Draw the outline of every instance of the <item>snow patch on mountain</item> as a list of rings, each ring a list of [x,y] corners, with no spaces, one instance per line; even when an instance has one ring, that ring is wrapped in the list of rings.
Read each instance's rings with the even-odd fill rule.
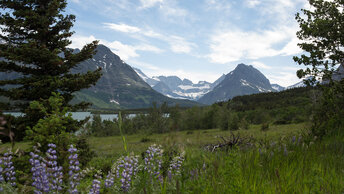
[[[176,76],[158,76],[149,77],[144,74],[140,69],[133,68],[139,76],[155,90],[169,97],[179,99],[197,100],[205,94],[212,90],[218,83],[223,80],[224,76],[221,77],[216,83],[214,82],[213,84],[205,81],[199,81],[196,85],[191,81],[187,79],[183,79],[183,80]]]

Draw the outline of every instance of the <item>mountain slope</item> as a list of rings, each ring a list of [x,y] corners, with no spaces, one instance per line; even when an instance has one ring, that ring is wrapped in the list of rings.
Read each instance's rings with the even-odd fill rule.
[[[210,104],[221,101],[226,101],[236,96],[246,95],[251,94],[265,92],[269,92],[274,91],[268,79],[259,71],[252,66],[248,66],[244,64],[239,64],[234,70],[225,76],[224,80],[217,85],[212,91],[206,94],[197,101],[204,104]]]
[[[98,45],[97,52],[92,59],[83,62],[78,65],[78,67],[73,70],[76,73],[84,72],[98,68],[102,68],[103,75],[102,76],[95,86],[77,93],[74,102],[76,102],[84,100],[93,103],[93,108],[145,108],[151,106],[154,101],[159,104],[166,102],[170,105],[178,104],[181,106],[191,106],[197,104],[191,101],[171,99],[155,91],[128,65],[124,62],[108,48],[103,45]]]
[[[271,87],[275,90],[279,92],[285,90],[286,88],[277,84],[271,84]]]
[[[225,76],[221,76],[218,80],[213,83],[211,83],[204,81],[199,81],[198,83],[194,83],[190,80],[184,78],[183,80],[176,76],[157,76],[150,78],[144,74],[140,69],[134,68],[138,75],[155,90],[164,95],[173,98],[180,99],[197,100],[205,94],[212,90],[217,84],[223,80]]]

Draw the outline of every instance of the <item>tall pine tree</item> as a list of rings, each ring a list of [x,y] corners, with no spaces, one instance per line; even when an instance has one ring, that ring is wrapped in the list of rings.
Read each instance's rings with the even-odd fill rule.
[[[101,69],[83,74],[72,74],[71,70],[81,62],[91,58],[95,52],[98,42],[96,41],[84,46],[79,53],[73,53],[73,50],[67,47],[72,43],[69,39],[73,33],[71,29],[76,16],[63,14],[67,4],[66,0],[1,0],[0,3],[1,10],[0,15],[0,72],[10,73],[14,72],[18,75],[16,79],[10,79],[0,80],[0,96],[3,96],[10,100],[12,109],[16,109],[28,113],[28,106],[31,101],[39,100],[43,101],[49,98],[53,92],[57,92],[61,94],[65,100],[63,106],[69,106],[75,109],[80,108],[85,108],[88,103],[82,103],[72,106],[68,104],[73,99],[73,93],[82,89],[87,88],[95,84],[101,75]],[[26,116],[25,122],[21,125],[34,125],[42,115],[31,110]]]

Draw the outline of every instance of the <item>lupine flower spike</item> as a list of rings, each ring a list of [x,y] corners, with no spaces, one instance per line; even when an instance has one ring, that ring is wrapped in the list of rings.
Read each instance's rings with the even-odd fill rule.
[[[2,175],[3,174],[3,170],[2,166],[3,162],[1,158],[0,159],[0,185],[3,181],[4,183],[4,179]],[[4,190],[2,189],[4,188],[0,187],[0,192]]]
[[[160,145],[158,146],[154,144],[151,146],[150,146],[146,152],[146,156],[144,159],[145,166],[145,170],[154,177],[158,178],[159,181],[162,182],[163,178],[160,171],[161,169],[162,160],[163,150],[162,150]]]
[[[118,179],[120,179],[121,187],[122,191],[126,192],[129,191],[133,177],[135,176],[138,170],[138,156],[125,156],[127,157],[122,157],[118,159],[115,165],[115,174]]]
[[[97,177],[93,180],[91,189],[90,190],[89,194],[99,194],[100,192],[101,184],[101,180],[100,182],[101,177],[98,175],[95,176]]]
[[[45,192],[49,192],[50,188],[49,184],[48,175],[46,169],[46,165],[43,158],[40,156],[39,155],[40,151],[38,150],[36,146],[34,146],[34,152],[30,152],[31,157],[29,161],[32,167],[31,169],[33,182],[31,186],[35,187],[34,193],[38,193],[37,194]]]
[[[46,163],[47,161],[47,170],[50,183],[50,186],[53,191],[61,191],[62,189],[61,184],[62,186],[62,177],[63,179],[62,167],[57,165],[57,161],[56,145],[54,144],[48,144],[49,149],[48,149],[46,153],[47,157]]]
[[[181,167],[184,160],[184,157],[185,153],[183,152],[179,155],[174,157],[171,162],[168,170],[168,176],[170,180],[171,180],[173,176],[177,176],[181,174]]]
[[[72,145],[70,145],[70,147],[68,150],[69,154],[70,152],[69,159],[69,193],[75,194],[73,193],[78,193],[77,187],[79,184],[80,172],[79,172],[80,170],[78,158],[77,149]]]

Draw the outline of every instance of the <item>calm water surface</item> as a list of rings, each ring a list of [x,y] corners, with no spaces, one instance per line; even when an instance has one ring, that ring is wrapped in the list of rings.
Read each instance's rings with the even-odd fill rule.
[[[90,112],[72,112],[72,118],[76,119],[77,120],[82,120],[86,118],[87,117],[91,117],[90,122],[92,119],[93,114]],[[101,119],[104,120],[112,120],[119,117],[118,116],[117,114],[100,114]],[[24,114],[19,112],[4,112],[4,114],[8,114],[12,115],[16,117],[21,116],[25,115]],[[135,114],[131,114],[130,113],[129,118],[131,118],[137,115]]]

